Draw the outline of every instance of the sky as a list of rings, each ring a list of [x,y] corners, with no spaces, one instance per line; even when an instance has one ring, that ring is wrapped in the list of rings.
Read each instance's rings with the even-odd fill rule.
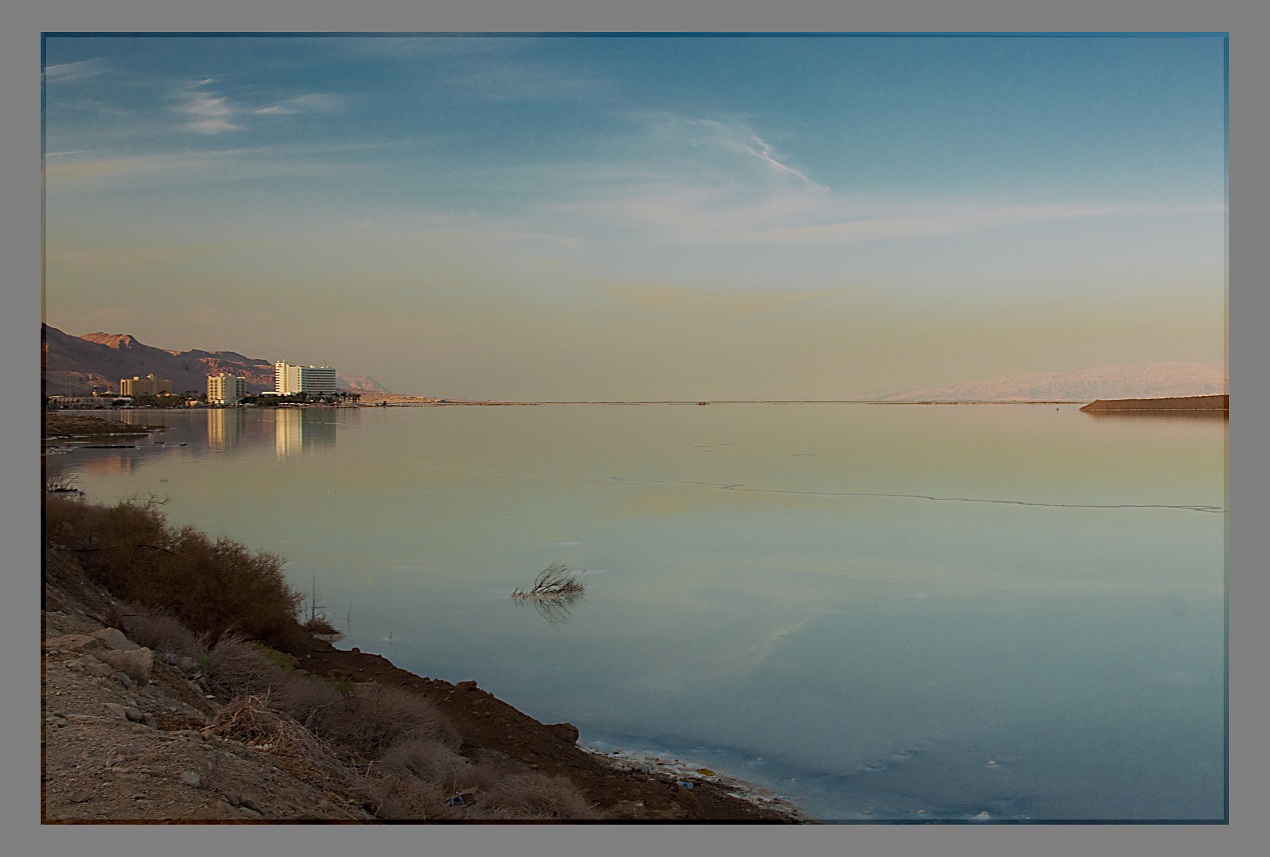
[[[134,36],[51,34],[44,37],[44,321],[68,333],[127,333],[156,348],[236,351],[251,357],[335,366],[342,375],[368,376],[397,393],[528,400],[856,398],[1025,374],[1172,361],[1224,363],[1226,350],[1226,44],[1224,35],[940,36],[903,35],[607,36]]]

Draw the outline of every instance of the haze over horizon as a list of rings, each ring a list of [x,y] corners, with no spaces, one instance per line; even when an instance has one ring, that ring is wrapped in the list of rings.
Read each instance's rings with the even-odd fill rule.
[[[331,366],[405,392],[495,399],[847,399],[1013,376],[1165,362],[1224,364],[1226,349],[1225,37],[1208,35],[935,37],[223,36],[161,37],[72,34],[45,37],[45,322],[69,333],[127,333],[156,348],[208,348]]]

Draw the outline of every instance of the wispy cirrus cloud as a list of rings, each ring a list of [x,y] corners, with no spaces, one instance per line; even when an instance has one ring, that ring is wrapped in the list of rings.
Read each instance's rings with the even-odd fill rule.
[[[872,215],[867,211],[853,212],[856,207],[845,202],[828,208],[837,209],[838,218],[820,222],[760,225],[752,219],[749,228],[723,228],[695,235],[692,240],[697,243],[802,246],[842,244],[968,233],[1038,223],[1165,214],[1221,213],[1225,204],[1169,206],[1116,202],[1090,203],[1004,204],[986,201],[954,203],[916,203],[890,214]]]
[[[810,191],[828,191],[827,187],[811,178],[806,169],[798,165],[792,154],[781,151],[747,122],[737,117],[710,118],[665,112],[627,113],[627,119],[639,130],[651,155],[658,159],[667,159],[671,162],[696,162],[707,169],[707,175],[729,174],[738,180],[781,179]]]
[[[104,64],[99,58],[46,66],[43,71],[45,83],[53,83],[74,80],[99,75],[106,69]]]
[[[592,172],[585,176],[591,194],[579,193],[575,200],[553,207],[609,224],[634,240],[667,245],[826,246],[972,233],[1036,223],[1223,212],[1225,203],[1174,205],[1117,200],[1071,201],[1056,199],[1025,201],[995,198],[932,199],[884,197],[830,187],[744,121],[660,113],[628,116],[639,130],[629,148],[634,154],[631,161],[611,164],[610,182]]]
[[[257,115],[289,115],[305,113],[330,113],[341,109],[343,104],[342,100],[335,96],[323,93],[309,93],[282,99],[275,103],[261,107],[255,108],[252,112]]]
[[[278,116],[311,113],[331,113],[341,109],[344,103],[338,97],[324,93],[304,93],[285,97],[260,106],[239,103],[211,89],[216,80],[208,78],[185,86],[178,94],[176,112],[185,118],[182,129],[204,135],[217,135],[225,132],[246,130],[251,116]]]
[[[227,96],[213,94],[204,89],[214,82],[211,78],[193,84],[184,92],[176,109],[178,113],[186,118],[183,125],[184,129],[200,134],[213,135],[231,131],[242,130],[243,125],[235,121],[235,116],[241,112],[229,103]]]

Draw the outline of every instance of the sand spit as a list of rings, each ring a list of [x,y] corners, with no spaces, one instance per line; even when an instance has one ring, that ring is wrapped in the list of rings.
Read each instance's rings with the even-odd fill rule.
[[[1229,412],[1229,394],[1200,396],[1136,399],[1096,400],[1082,407],[1081,411],[1094,413],[1099,412],[1149,411],[1154,412],[1185,412],[1190,411]]]

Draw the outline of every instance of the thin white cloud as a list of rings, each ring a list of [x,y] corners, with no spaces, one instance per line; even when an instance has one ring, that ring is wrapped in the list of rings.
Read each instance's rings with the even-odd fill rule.
[[[50,83],[68,81],[98,75],[104,71],[104,65],[100,59],[92,59],[80,61],[46,66],[43,71],[45,82]]]
[[[756,135],[752,135],[750,141],[751,145],[745,145],[746,150],[780,173],[793,176],[809,184],[815,184],[805,174],[783,163],[775,157],[772,147]]]
[[[252,112],[259,115],[286,115],[306,113],[330,113],[339,110],[342,105],[341,100],[335,96],[323,93],[310,93],[287,98],[272,104],[254,109]]]
[[[311,113],[332,113],[342,108],[342,102],[338,97],[324,93],[305,93],[284,98],[262,106],[244,105],[230,101],[229,97],[208,89],[216,82],[212,77],[186,85],[178,95],[177,113],[184,117],[183,129],[205,135],[215,135],[227,132],[246,130],[250,116],[271,116]]]
[[[798,165],[792,156],[781,153],[760,133],[741,120],[689,117],[670,113],[628,114],[636,130],[629,145],[631,160],[610,164],[607,177],[594,167],[572,185],[574,199],[549,206],[557,214],[586,217],[589,223],[604,223],[629,240],[685,246],[704,245],[825,246],[977,232],[1027,224],[1107,218],[1214,213],[1224,212],[1224,203],[1179,205],[1147,204],[1118,201],[1071,202],[1049,201],[1034,203],[993,200],[890,200],[835,190],[815,180],[813,172]],[[567,175],[562,173],[561,186],[568,184]]]
[[[827,192],[828,188],[812,179],[806,171],[793,165],[791,156],[778,152],[773,145],[746,123],[738,119],[720,119],[689,117],[671,113],[629,114],[628,119],[643,127],[649,145],[656,147],[655,157],[691,163],[704,170],[706,175],[726,172],[734,181],[753,184],[776,178],[787,184],[810,191]],[[761,167],[757,172],[751,167]]]
[[[997,205],[988,203],[947,206],[920,205],[907,212],[885,216],[848,218],[827,222],[773,226],[769,228],[723,229],[710,233],[698,233],[693,240],[697,243],[720,244],[768,244],[792,246],[826,245],[957,234],[1028,224],[1086,219],[1160,214],[1213,213],[1224,210],[1224,206],[1188,206],[1174,207],[1109,202],[1094,204]]]
[[[187,130],[202,134],[212,135],[230,131],[242,130],[242,126],[232,119],[238,111],[230,105],[226,96],[217,95],[200,92],[188,92],[176,110],[188,119],[182,126]],[[195,86],[202,87],[212,82],[206,79]]]

